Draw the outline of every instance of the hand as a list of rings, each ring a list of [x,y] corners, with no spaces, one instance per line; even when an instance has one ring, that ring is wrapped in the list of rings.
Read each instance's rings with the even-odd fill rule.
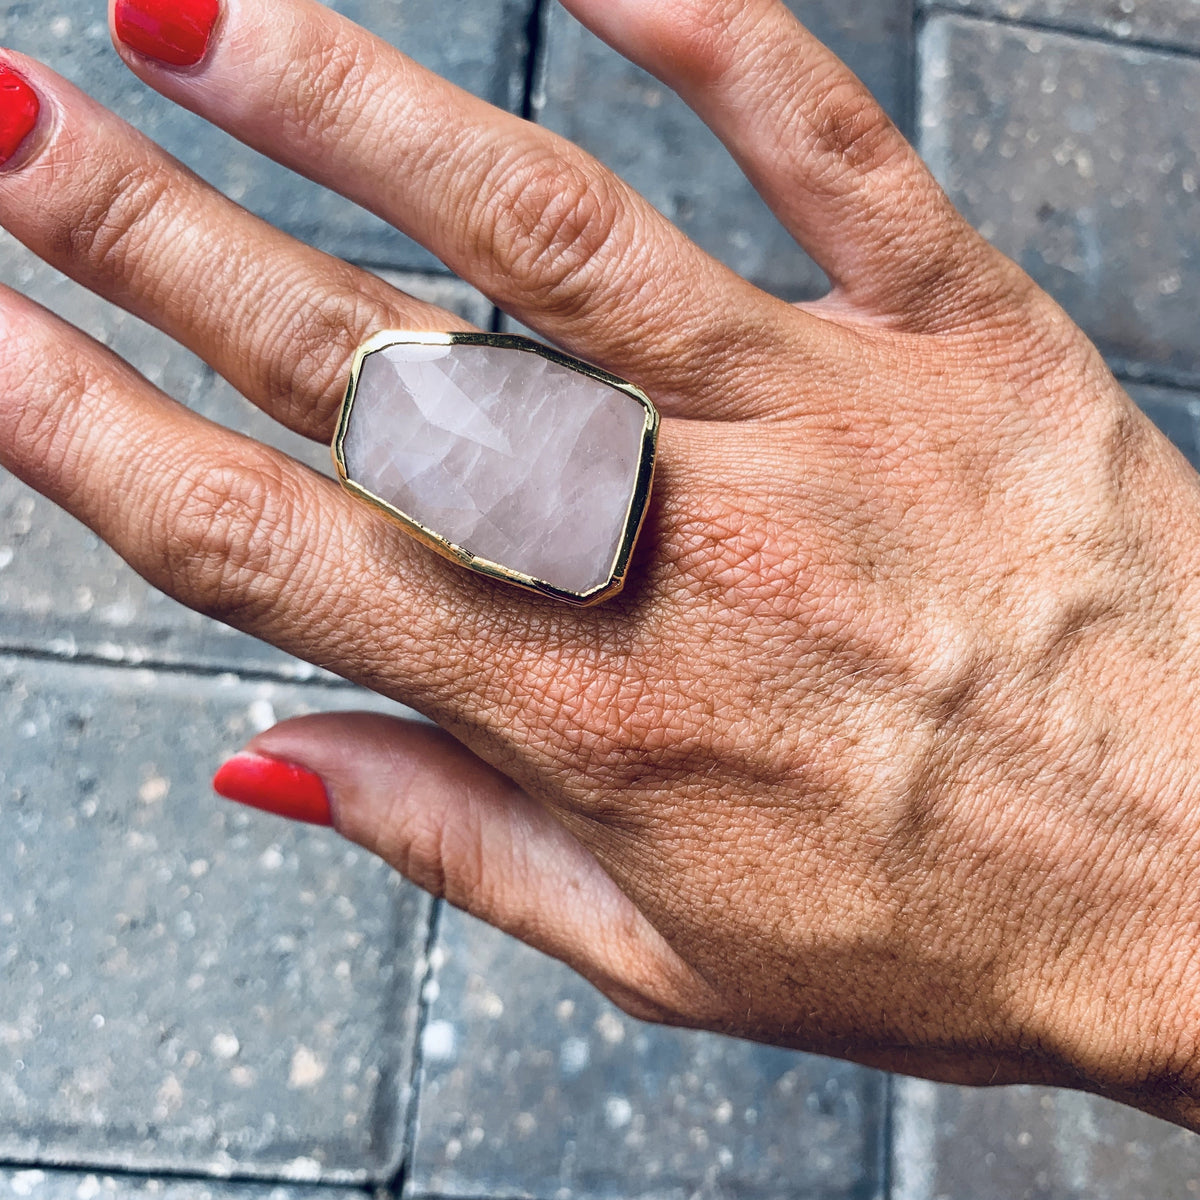
[[[528,326],[647,389],[665,415],[654,504],[627,592],[602,608],[580,612],[490,583],[446,564],[293,460],[180,409],[103,348],[9,290],[0,293],[0,461],[99,532],[151,581],[190,605],[424,711],[445,730],[369,716],[307,718],[267,732],[249,750],[317,775],[337,827],[428,888],[574,966],[630,1011],[958,1082],[1039,1081],[1087,1087],[1200,1128],[1196,954],[1200,858],[1195,685],[1200,658],[1200,494],[1189,468],[1136,411],[1081,333],[1021,272],[972,233],[862,87],[773,0],[567,0],[575,15],[680,92],[725,140],[768,201],[836,284],[829,299],[792,308],[722,269],[578,148],[468,97],[310,0],[228,0],[196,66],[170,67],[122,47],[128,66],[157,90],[394,222]],[[218,195],[40,64],[8,56],[40,100],[39,119],[0,175],[0,220],[44,259],[175,336],[287,427],[327,441],[354,348],[381,328],[462,329],[464,323],[285,237]]]

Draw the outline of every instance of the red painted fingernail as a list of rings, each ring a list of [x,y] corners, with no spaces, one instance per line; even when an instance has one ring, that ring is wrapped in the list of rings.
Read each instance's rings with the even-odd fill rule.
[[[227,799],[290,819],[328,827],[332,822],[329,798],[324,783],[316,774],[304,768],[275,759],[244,752],[232,758],[219,769],[213,779],[214,791]]]
[[[27,82],[7,65],[0,64],[0,167],[11,159],[36,124],[40,110],[40,103],[36,94]]]
[[[193,66],[205,57],[219,11],[219,0],[117,0],[114,20],[117,37],[125,45],[143,55],[173,66]]]

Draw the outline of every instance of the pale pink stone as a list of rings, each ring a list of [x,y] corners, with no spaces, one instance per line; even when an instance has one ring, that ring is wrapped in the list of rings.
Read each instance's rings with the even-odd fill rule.
[[[372,353],[364,360],[343,445],[348,477],[449,542],[477,556],[578,595],[590,593],[610,582],[633,500],[647,418],[645,407],[628,394],[527,351],[461,344],[453,346],[400,344]]]

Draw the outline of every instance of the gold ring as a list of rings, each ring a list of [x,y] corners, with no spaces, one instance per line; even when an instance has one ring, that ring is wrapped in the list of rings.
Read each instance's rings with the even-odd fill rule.
[[[376,508],[434,551],[471,570],[576,605],[593,605],[621,591],[651,492],[660,418],[652,402],[638,387],[596,367],[527,338],[512,335],[384,331],[372,337],[356,351],[332,446],[337,474],[345,490]]]

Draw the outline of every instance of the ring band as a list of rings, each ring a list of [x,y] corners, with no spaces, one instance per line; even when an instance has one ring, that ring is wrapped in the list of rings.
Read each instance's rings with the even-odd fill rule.
[[[510,335],[387,331],[373,336],[356,351],[332,446],[337,474],[345,490],[375,507],[433,550],[470,570],[576,605],[597,604],[621,591],[651,492],[660,416],[647,396],[633,384],[528,338]]]

